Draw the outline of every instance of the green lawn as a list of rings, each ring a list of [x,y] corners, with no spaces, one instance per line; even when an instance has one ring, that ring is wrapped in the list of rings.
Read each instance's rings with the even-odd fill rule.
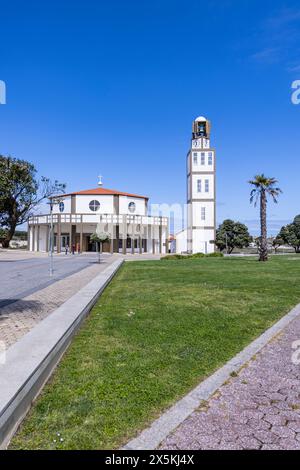
[[[258,263],[255,258],[208,258],[193,260],[134,262],[126,263],[104,293],[88,318],[11,444],[12,449],[101,449],[116,448],[134,436],[169,406],[233,356],[300,301],[300,257],[276,256],[267,263]]]

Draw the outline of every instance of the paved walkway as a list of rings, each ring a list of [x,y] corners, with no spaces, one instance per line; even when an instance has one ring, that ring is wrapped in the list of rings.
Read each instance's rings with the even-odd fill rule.
[[[54,272],[52,277],[49,276],[49,263],[50,259],[47,253],[34,253],[10,250],[5,252],[0,250],[0,276],[1,280],[0,287],[0,308],[30,295],[35,292],[86,268],[95,262],[96,253],[88,253],[71,255],[59,254],[54,256]]]
[[[65,277],[61,280],[61,275],[58,276],[46,287],[39,289],[35,287],[33,292],[21,298],[15,300],[0,308],[0,341],[4,342],[6,349],[27,333],[38,323],[46,317],[63,303],[76,293],[112,262],[116,259],[115,256],[107,255],[102,255],[102,259],[100,265],[96,261],[97,254],[93,256],[89,255],[89,260],[85,265],[86,267],[81,266],[81,270],[72,274],[68,275],[68,272],[63,272]],[[27,278],[27,288],[30,289],[31,285],[31,277]],[[16,283],[16,291],[20,290],[20,286]],[[55,265],[57,266],[59,258],[55,258]],[[68,264],[72,260],[64,260]],[[31,259],[25,258],[29,263]],[[10,288],[13,289],[13,284]]]
[[[279,337],[275,338],[268,344],[240,372],[237,377],[231,378],[227,384],[223,385],[215,395],[197,411],[184,421],[161,445],[160,449],[184,449],[188,450],[201,449],[287,449],[300,449],[300,364],[296,365],[292,360],[293,349],[292,343],[300,339],[300,318],[298,317],[288,325]]]

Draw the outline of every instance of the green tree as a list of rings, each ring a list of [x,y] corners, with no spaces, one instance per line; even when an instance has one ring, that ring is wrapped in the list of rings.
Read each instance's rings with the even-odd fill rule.
[[[270,196],[275,203],[278,203],[277,199],[279,195],[282,191],[277,185],[277,181],[275,178],[271,178],[267,177],[263,174],[260,175],[256,175],[253,180],[249,180],[249,184],[255,187],[251,190],[250,197],[250,203],[254,203],[256,207],[258,200],[260,203],[260,209],[261,241],[259,251],[259,261],[268,261],[267,236],[267,196]]]
[[[110,240],[110,234],[109,234],[106,232],[101,232],[99,228],[99,231],[97,226],[97,231],[90,236],[90,240],[96,243],[97,247],[98,257],[98,261],[100,264],[100,253],[102,253],[102,247],[103,243]]]
[[[296,253],[300,253],[300,217],[299,215],[294,218],[294,220],[292,223],[282,227],[278,235],[283,241],[285,243],[294,248],[294,249]]]
[[[230,219],[226,219],[218,228],[216,232],[216,239],[215,243],[219,250],[222,251],[226,250],[227,253],[232,253],[233,249],[237,248],[241,249],[248,246],[252,239],[251,235],[249,233],[247,226],[238,221],[236,222]]]
[[[277,252],[278,248],[284,244],[284,240],[283,239],[280,235],[279,233],[276,237],[272,238],[272,245],[274,249],[275,253]]]
[[[53,184],[47,177],[42,177],[40,181],[36,179],[36,170],[33,164],[13,157],[0,155],[0,227],[5,231],[5,235],[2,239],[2,247],[8,248],[17,226],[23,224],[34,212],[37,207],[44,199],[61,192],[65,191],[65,185],[55,181]]]

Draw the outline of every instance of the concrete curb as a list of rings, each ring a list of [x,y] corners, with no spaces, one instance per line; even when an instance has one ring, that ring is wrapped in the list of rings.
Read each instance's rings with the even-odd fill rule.
[[[76,294],[63,304],[16,343],[7,350],[5,364],[0,365],[0,449],[5,449],[14,433],[30,408],[33,401],[37,396],[55,368],[61,357],[68,347],[74,335],[82,322],[96,302],[99,296],[112,279],[124,261],[119,258],[109,266]]]
[[[122,449],[125,450],[151,450],[156,449],[165,438],[171,433],[193,412],[200,406],[202,401],[207,399],[219,389],[230,376],[232,372],[237,371],[268,343],[271,339],[279,333],[293,320],[300,315],[300,304],[299,304],[280,320],[271,327],[217,371],[201,383],[183,398],[176,403],[156,420],[152,424],[150,427],[141,432],[138,436],[127,443]]]

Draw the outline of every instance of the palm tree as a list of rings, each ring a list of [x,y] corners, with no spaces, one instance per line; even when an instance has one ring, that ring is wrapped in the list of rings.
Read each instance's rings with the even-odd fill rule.
[[[277,203],[277,199],[280,193],[282,193],[281,189],[275,185],[279,182],[274,178],[269,178],[262,174],[260,175],[255,175],[254,179],[249,181],[250,185],[254,186],[250,194],[250,203],[254,202],[254,206],[258,205],[257,204],[258,200],[260,200],[260,211],[261,239],[260,247],[259,252],[259,261],[267,261],[268,257],[267,242],[267,196],[271,196],[273,201]]]

